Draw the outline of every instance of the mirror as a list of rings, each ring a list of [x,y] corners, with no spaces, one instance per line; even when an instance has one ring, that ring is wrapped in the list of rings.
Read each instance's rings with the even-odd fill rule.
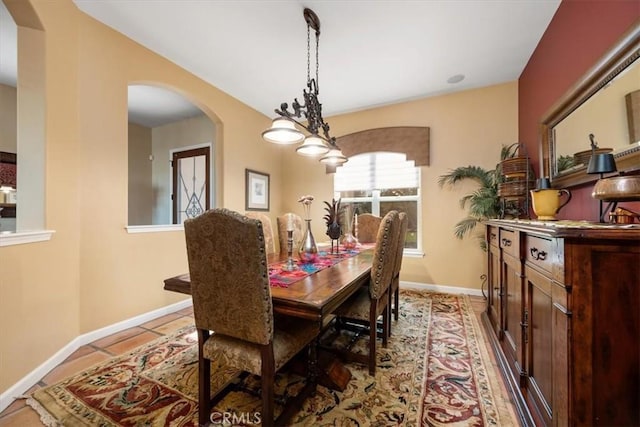
[[[570,187],[594,181],[600,177],[586,174],[586,170],[591,152],[591,138],[597,145],[598,149],[610,151],[615,155],[618,170],[628,172],[640,169],[640,25],[636,25],[608,52],[604,55],[592,69],[552,107],[542,120],[541,131],[543,176],[549,176],[553,187],[558,188]]]

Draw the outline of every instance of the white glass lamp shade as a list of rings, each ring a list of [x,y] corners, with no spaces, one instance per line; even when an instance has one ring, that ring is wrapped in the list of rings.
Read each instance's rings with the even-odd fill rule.
[[[294,122],[285,118],[277,118],[273,120],[271,127],[262,133],[262,136],[265,141],[278,144],[293,144],[301,142],[304,138],[304,134],[297,129]]]
[[[320,162],[324,164],[333,165],[340,165],[346,163],[348,160],[339,149],[335,148],[329,151],[326,156],[320,158]]]
[[[297,153],[306,156],[317,156],[325,154],[329,152],[329,148],[325,142],[321,138],[317,136],[311,135],[304,140],[303,144],[296,149]]]

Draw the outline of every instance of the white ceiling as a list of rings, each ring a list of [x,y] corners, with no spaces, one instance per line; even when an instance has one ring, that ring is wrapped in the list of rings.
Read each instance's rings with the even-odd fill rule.
[[[295,97],[302,101],[302,91],[306,86],[306,24],[301,13],[306,6],[313,9],[321,20],[319,84],[324,116],[517,80],[559,5],[560,0],[371,0],[350,1],[306,0],[73,0],[79,8],[93,17],[179,65],[271,118],[282,102],[291,103]],[[2,17],[0,33],[0,83],[9,63],[4,61],[5,21]],[[149,91],[134,90],[143,111],[164,104],[155,99],[145,103]],[[457,74],[466,76],[461,82],[453,84],[446,81]],[[314,66],[312,51],[312,76]]]

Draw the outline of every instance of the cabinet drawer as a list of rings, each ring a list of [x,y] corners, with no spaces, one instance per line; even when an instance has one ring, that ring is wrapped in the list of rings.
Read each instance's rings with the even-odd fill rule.
[[[506,229],[499,229],[499,244],[501,249],[502,247],[503,252],[508,254],[516,258],[516,259],[520,259],[519,250],[519,233],[515,231]]]
[[[487,229],[487,238],[488,240],[490,245],[495,247],[499,247],[499,243],[498,236],[499,232],[498,227],[493,226],[489,226]]]
[[[553,245],[551,240],[538,237],[536,236],[526,235],[525,254],[526,263],[537,267],[547,272],[551,273],[552,271]]]

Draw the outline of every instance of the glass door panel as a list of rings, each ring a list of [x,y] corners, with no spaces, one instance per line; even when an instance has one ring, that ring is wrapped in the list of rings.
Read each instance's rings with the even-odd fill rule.
[[[177,224],[183,223],[185,219],[193,218],[203,213],[210,208],[209,193],[210,195],[210,181],[209,177],[210,163],[209,147],[196,149],[173,153],[173,222]]]

